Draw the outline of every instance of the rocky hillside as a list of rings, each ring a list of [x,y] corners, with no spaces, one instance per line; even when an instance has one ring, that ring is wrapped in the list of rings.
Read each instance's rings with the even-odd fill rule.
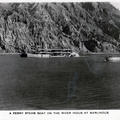
[[[37,47],[42,48],[69,48],[81,53],[86,52],[104,52],[109,53],[107,52],[115,53],[120,51],[120,11],[115,8],[109,3],[97,3],[92,3],[10,3],[0,4],[0,48],[6,52],[19,52],[23,49],[26,49],[28,52],[37,51]]]

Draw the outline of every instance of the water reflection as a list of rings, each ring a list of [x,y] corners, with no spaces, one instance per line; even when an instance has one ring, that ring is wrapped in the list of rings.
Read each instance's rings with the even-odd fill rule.
[[[73,79],[68,82],[68,93],[67,100],[71,100],[71,98],[76,97],[76,92],[77,86],[77,82],[79,78],[78,77],[78,73],[76,72],[75,71]]]

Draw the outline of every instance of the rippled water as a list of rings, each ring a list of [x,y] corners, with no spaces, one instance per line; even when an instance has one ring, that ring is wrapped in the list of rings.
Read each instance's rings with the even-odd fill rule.
[[[0,57],[0,110],[10,110],[21,109],[30,110],[34,109],[38,110],[43,109],[116,109],[120,108],[120,63],[108,63],[103,61],[104,56],[100,55],[94,55],[85,57],[75,58],[52,58],[48,59],[30,58],[21,58],[16,55],[5,55]]]

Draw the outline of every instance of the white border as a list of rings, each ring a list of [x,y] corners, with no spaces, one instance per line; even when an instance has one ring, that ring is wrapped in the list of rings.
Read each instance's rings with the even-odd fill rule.
[[[37,110],[33,111],[34,110],[28,111],[23,111],[25,110],[21,111],[17,110],[17,111],[0,111],[0,120],[120,120],[120,110],[76,110],[78,111],[74,110],[66,110],[68,111],[62,110],[52,110],[44,111],[46,110],[35,111]],[[81,0],[16,0],[18,1],[14,0],[0,0],[0,2],[4,3],[13,2],[115,2],[120,3],[120,1],[118,0],[113,0],[115,1],[111,0],[83,0],[85,1]],[[88,113],[93,111],[96,112],[102,111],[106,112],[105,111],[109,112],[109,114],[61,114],[55,115],[57,114],[52,114],[50,115],[46,113],[49,112],[75,112],[73,111],[80,112],[88,112]],[[36,114],[36,115],[29,114],[25,115],[25,112],[44,112],[47,114],[40,115]],[[8,114],[11,112],[11,113],[16,112],[23,112],[23,114]]]
[[[119,0],[0,0],[1,3],[6,3],[11,2],[9,3],[14,2],[120,2]]]

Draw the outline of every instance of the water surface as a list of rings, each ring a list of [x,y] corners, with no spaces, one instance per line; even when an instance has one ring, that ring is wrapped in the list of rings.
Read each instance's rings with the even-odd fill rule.
[[[21,58],[16,55],[1,55],[0,58],[0,110],[10,110],[21,109],[30,110],[34,109],[38,110],[45,109],[120,109],[120,63],[110,63],[104,62],[104,55],[93,55],[84,57],[76,58],[52,58],[48,59],[38,58]]]

